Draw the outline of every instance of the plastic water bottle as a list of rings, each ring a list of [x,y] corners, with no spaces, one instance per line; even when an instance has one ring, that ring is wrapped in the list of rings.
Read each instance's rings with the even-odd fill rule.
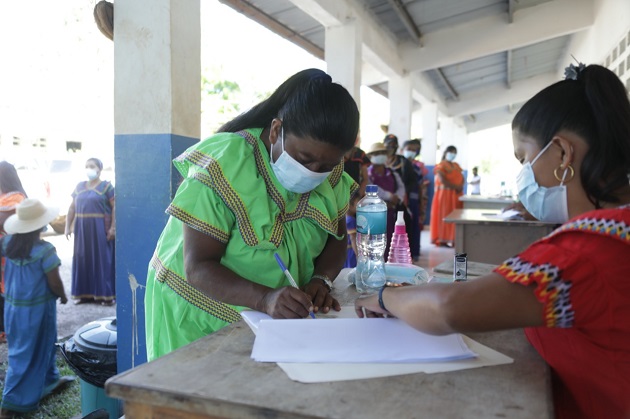
[[[404,219],[404,211],[398,211],[395,227],[390,246],[390,251],[388,257],[388,263],[403,263],[412,264],[412,260],[410,251],[409,242]]]
[[[362,293],[374,293],[385,284],[386,280],[384,265],[384,254],[386,246],[387,216],[387,204],[377,196],[378,186],[369,184],[366,188],[366,196],[357,203],[356,216],[357,238],[357,264],[355,277],[357,290]]]

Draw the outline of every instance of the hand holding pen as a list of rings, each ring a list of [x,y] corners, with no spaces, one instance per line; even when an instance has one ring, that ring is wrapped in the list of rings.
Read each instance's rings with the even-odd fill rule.
[[[276,253],[274,253],[275,259],[276,257],[276,262],[278,262],[278,266],[280,266],[280,268],[289,281],[289,282],[293,288],[301,289],[298,287],[297,283],[289,271],[280,257],[280,255]],[[313,319],[316,317],[311,306],[309,309],[309,315]]]

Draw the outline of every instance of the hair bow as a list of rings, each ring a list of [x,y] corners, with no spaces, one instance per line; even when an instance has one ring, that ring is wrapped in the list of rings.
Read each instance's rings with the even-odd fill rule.
[[[565,78],[565,80],[578,80],[579,77],[582,71],[586,68],[585,64],[581,63],[580,64],[579,61],[577,66],[573,64],[569,64],[569,66],[565,68],[564,72]]]

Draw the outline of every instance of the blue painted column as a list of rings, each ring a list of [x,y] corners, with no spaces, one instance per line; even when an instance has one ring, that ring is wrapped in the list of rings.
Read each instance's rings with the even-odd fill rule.
[[[149,8],[145,0],[127,0],[115,4],[114,43],[115,81],[114,90],[116,189],[116,268],[118,343],[118,371],[122,372],[146,361],[144,303],[147,268],[159,236],[167,220],[165,212],[181,179],[172,165],[172,159],[200,139],[200,0],[152,0]]]

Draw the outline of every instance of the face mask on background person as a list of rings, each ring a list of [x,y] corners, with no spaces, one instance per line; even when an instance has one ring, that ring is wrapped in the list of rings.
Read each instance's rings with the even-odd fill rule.
[[[403,156],[408,159],[414,159],[419,154],[415,151],[411,150],[404,150],[403,152]]]
[[[519,199],[530,214],[540,221],[559,223],[563,223],[569,220],[566,188],[564,182],[568,169],[565,169],[560,185],[548,188],[539,185],[536,181],[533,166],[540,156],[551,146],[552,141],[544,147],[532,161],[524,164],[517,177],[517,183]]]
[[[386,164],[387,160],[387,156],[385,155],[373,155],[375,156],[371,156],[370,159],[371,163],[377,165],[382,165]]]
[[[97,178],[98,177],[98,173],[96,169],[90,168],[86,168],[86,174],[89,180],[93,180]]]
[[[451,152],[447,152],[445,158],[447,161],[451,162],[455,160],[456,154],[456,153]]]
[[[286,152],[284,148],[284,139],[283,128],[281,128],[281,133],[280,140],[282,149],[282,153],[275,163],[273,160],[273,156],[271,156],[270,163],[275,175],[284,188],[295,193],[305,193],[314,189],[322,183],[328,176],[331,172],[320,173],[309,170]],[[273,149],[273,145],[270,147]]]

